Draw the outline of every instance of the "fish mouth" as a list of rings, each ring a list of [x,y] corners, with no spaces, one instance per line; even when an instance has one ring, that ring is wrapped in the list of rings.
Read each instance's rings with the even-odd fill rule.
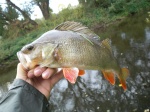
[[[30,55],[26,54],[25,55],[22,51],[18,51],[20,52],[17,52],[17,56],[20,62],[26,70],[30,70],[36,67],[37,65],[38,67],[38,60],[32,59],[31,60]]]
[[[24,67],[24,68],[28,70],[30,68],[27,66],[27,62],[25,57],[21,52],[20,50],[18,53],[17,51],[17,56],[20,62]]]

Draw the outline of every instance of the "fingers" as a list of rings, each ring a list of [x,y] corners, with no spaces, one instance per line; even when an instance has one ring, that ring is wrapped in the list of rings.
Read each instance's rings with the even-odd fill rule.
[[[53,69],[47,68],[42,74],[42,78],[44,79],[48,79],[49,78],[58,71],[56,70],[58,69]]]
[[[34,69],[30,70],[27,74],[28,78],[33,78],[35,76],[34,73]]]
[[[41,76],[41,75],[46,69],[46,67],[43,67],[43,68],[39,66],[35,68],[30,70],[27,74],[28,77],[30,78],[37,77]]]
[[[57,69],[55,69],[43,67],[38,66],[37,68],[36,66],[36,68],[29,71],[28,74],[27,74],[29,78],[37,77],[42,76],[43,79],[47,79],[51,77],[51,76],[57,72]]]
[[[34,71],[34,75],[37,77],[41,76],[41,74],[48,68],[44,67],[41,67],[39,66],[35,68]]]
[[[26,75],[27,71],[20,62],[19,64],[18,62],[17,69],[17,73],[16,78],[19,78],[24,80],[24,78],[25,80],[27,76]]]
[[[60,71],[51,77],[50,80],[52,87],[61,79],[64,77],[63,72],[62,70]]]

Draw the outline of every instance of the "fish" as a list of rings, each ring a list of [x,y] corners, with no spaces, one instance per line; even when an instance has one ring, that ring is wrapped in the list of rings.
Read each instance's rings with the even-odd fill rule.
[[[127,89],[126,80],[129,75],[129,71],[128,68],[123,67],[123,68],[120,67],[116,59],[113,54],[113,51],[111,45],[111,39],[107,38],[103,40],[100,37],[87,27],[82,24],[78,22],[71,21],[67,21],[60,24],[53,29],[44,33],[38,38],[32,42],[24,46],[23,46],[21,50],[17,52],[17,56],[20,61],[26,69],[31,69],[38,65],[42,67],[58,68],[62,68],[64,76],[70,83],[74,84],[76,81],[78,76],[81,76],[85,74],[85,70],[97,70],[101,71],[107,81],[108,80],[113,86],[115,83],[115,79],[116,75],[118,77],[123,88],[125,90]]]

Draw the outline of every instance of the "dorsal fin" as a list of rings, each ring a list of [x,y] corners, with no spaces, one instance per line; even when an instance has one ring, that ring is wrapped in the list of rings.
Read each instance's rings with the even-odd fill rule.
[[[93,32],[87,27],[78,22],[71,21],[67,21],[63,23],[54,28],[55,30],[66,31],[71,31],[79,33],[88,35],[89,37],[94,38],[99,40],[101,38]]]
[[[109,49],[111,53],[112,51],[111,44],[111,40],[108,38],[102,41],[102,45],[103,45],[108,49]]]

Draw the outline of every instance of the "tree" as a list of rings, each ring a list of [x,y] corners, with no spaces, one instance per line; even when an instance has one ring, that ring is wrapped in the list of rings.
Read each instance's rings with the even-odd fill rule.
[[[26,18],[27,22],[28,20],[30,24],[31,22],[31,24],[36,26],[38,24],[36,22],[32,20],[28,14],[26,13],[27,12],[22,10],[12,2],[10,0],[6,0],[8,5],[10,5],[14,8],[17,9],[23,16],[25,20]]]
[[[3,28],[3,24],[4,26],[3,22],[3,18],[1,4],[0,7],[0,36],[2,36],[2,33],[4,29]]]
[[[89,8],[90,7],[94,7],[95,8],[96,7],[100,7],[107,8],[112,4],[110,3],[114,3],[112,2],[116,0],[78,0],[80,4],[84,6],[85,7]]]
[[[17,19],[19,17],[19,13],[15,10],[16,9],[11,6],[9,4],[6,8],[4,14],[5,12],[5,17],[9,18],[9,22],[10,21]]]
[[[8,24],[12,22],[17,19],[19,15],[15,9],[9,5],[5,8],[5,9],[4,11],[0,5],[0,36],[3,36],[4,29],[7,29],[8,28]]]
[[[46,20],[50,18],[50,11],[49,4],[49,0],[33,0],[37,5],[40,9],[43,15],[43,16]]]

